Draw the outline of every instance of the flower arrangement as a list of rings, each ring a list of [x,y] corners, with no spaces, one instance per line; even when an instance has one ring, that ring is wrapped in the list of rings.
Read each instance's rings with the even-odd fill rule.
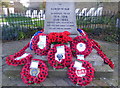
[[[82,60],[78,60],[76,61],[82,63],[82,67],[84,68],[80,69],[76,69],[78,68],[74,67],[75,63],[75,61],[73,62],[72,63],[68,69],[68,76],[73,83],[81,86],[85,86],[89,84],[92,80],[94,77],[94,71],[95,71],[93,67],[92,68],[92,63],[91,65],[88,61]]]
[[[7,57],[6,58],[6,62],[8,65],[19,66],[17,65],[22,65],[26,64],[26,63],[31,61],[32,57],[33,56],[29,53],[25,52],[25,49],[29,46],[29,42],[25,47],[18,52],[12,55],[10,55]]]
[[[43,82],[46,78],[48,74],[48,69],[46,65],[42,60],[36,59],[32,59],[32,55],[30,54],[25,51],[29,46],[31,50],[32,50],[37,54],[42,56],[43,55],[47,55],[48,62],[53,68],[58,69],[68,67],[68,75],[70,79],[73,83],[78,85],[85,86],[89,84],[92,80],[94,76],[94,71],[95,71],[91,64],[87,61],[78,59],[77,60],[78,63],[82,63],[76,67],[75,68],[76,61],[72,62],[72,55],[76,57],[78,56],[76,55],[84,55],[84,58],[89,55],[92,51],[93,48],[96,49],[97,53],[101,56],[105,63],[109,65],[112,69],[114,68],[114,64],[113,63],[103,52],[100,48],[100,46],[97,42],[93,40],[88,38],[88,36],[84,30],[80,29],[77,30],[80,32],[81,36],[78,36],[73,39],[69,36],[70,34],[68,31],[60,32],[61,33],[53,32],[49,34],[45,34],[40,31],[35,33],[30,42],[22,49],[18,52],[12,55],[10,55],[7,57],[6,58],[6,62],[9,66],[10,65],[16,66],[25,64],[22,69],[21,73],[21,77],[24,83],[29,84],[39,83]],[[39,68],[30,70],[32,69],[30,68],[32,61],[30,60],[38,61],[38,67]],[[69,44],[70,41],[70,47],[64,44]],[[37,72],[37,74],[35,76],[33,72]],[[51,49],[51,45],[53,44],[53,46]]]
[[[71,62],[72,62],[72,53],[70,48],[63,44],[57,44],[53,46],[54,47],[50,49],[48,53],[47,60],[48,58],[48,63],[54,68],[58,69],[62,68],[69,67]],[[57,54],[57,49],[55,49],[59,46],[64,46],[65,50],[65,58],[60,61],[56,60],[55,57],[56,52]]]
[[[29,46],[31,50],[33,50],[32,47],[32,40],[33,42],[35,35],[36,37],[39,33],[43,33],[40,31],[39,31],[35,33],[32,37],[30,41],[30,46]]]
[[[51,42],[53,44],[60,44],[67,43],[73,40],[72,39],[69,35],[70,35],[70,32],[66,31],[58,33],[56,32],[50,32],[52,33],[48,34],[49,42]]]
[[[106,55],[106,53],[105,55],[101,49],[100,50],[100,45],[96,42],[97,43],[93,43],[93,48],[96,49],[96,50],[98,54],[99,56],[100,54],[100,56],[104,61],[104,63],[109,65],[113,70],[114,68],[114,64]],[[96,41],[92,40],[90,41],[94,42]]]
[[[41,33],[37,34],[39,35],[34,36],[34,39],[32,39],[32,47],[33,51],[39,55],[43,56],[41,55],[47,55],[48,52],[50,48],[51,44],[49,41],[48,36],[48,35]],[[40,36],[46,37],[44,41],[42,43],[42,38],[40,41]],[[42,44],[40,44],[37,43],[40,42]],[[41,46],[41,47],[40,49],[39,44]],[[44,43],[45,41],[45,45]]]
[[[31,61],[32,55],[30,54],[26,55],[28,56],[22,57],[21,56],[28,53],[24,52],[19,52],[17,53],[13,54],[15,55],[10,55],[7,57],[6,58],[6,62],[8,65],[19,66],[17,65],[22,65],[26,64],[26,63]]]
[[[73,55],[73,56],[78,57],[75,55],[84,55],[85,57],[89,55],[91,53],[92,49],[92,44],[89,39],[84,36],[78,36],[74,38],[70,45]]]
[[[24,65],[20,74],[21,74],[21,77],[24,83],[29,84],[36,84],[34,83],[38,84],[44,81],[46,78],[48,74],[48,69],[46,65],[42,60],[38,59],[33,59],[31,60],[38,61],[39,61],[38,68],[39,70],[38,75],[34,76],[30,74],[30,66],[31,62],[28,63]]]

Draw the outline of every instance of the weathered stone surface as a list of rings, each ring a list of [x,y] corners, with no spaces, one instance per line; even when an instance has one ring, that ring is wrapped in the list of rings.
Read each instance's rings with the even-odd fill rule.
[[[86,57],[85,60],[90,62],[93,66],[100,66],[104,64],[104,62],[102,58],[98,55],[96,50],[94,49],[93,49],[89,56]]]
[[[102,78],[103,77],[108,78],[112,78],[113,74],[113,70],[107,65],[102,65],[104,66],[94,66],[95,68],[95,78]],[[49,69],[49,73],[48,77],[64,77],[62,78],[67,77],[67,69],[58,69],[54,70],[48,63],[47,65]],[[23,66],[17,66],[17,67],[5,65],[7,66],[4,67],[3,74],[11,76],[11,75],[14,76],[18,75],[20,73]]]
[[[71,80],[67,77],[68,78],[63,78],[63,80],[65,80],[69,85],[70,86],[77,86],[75,84],[71,82]]]
[[[52,82],[48,77],[43,83],[42,81],[43,86],[56,86],[56,84]]]
[[[98,86],[107,86],[109,85],[104,82],[99,80],[93,80],[92,83],[96,84]]]
[[[45,33],[47,33],[47,34],[51,32],[59,32],[68,31],[72,34],[78,34],[77,29],[76,22],[76,18],[75,11],[74,2],[64,2],[65,1],[63,0],[63,2],[48,2],[46,4],[46,16],[45,25],[44,23],[45,28],[43,29],[45,29]]]
[[[50,78],[51,81],[58,86],[69,86],[69,84],[64,80],[62,79],[64,78],[57,77],[55,78]]]
[[[17,52],[23,48],[30,40],[31,39],[27,39],[23,40],[15,41],[10,42],[2,43],[2,57],[13,54]]]

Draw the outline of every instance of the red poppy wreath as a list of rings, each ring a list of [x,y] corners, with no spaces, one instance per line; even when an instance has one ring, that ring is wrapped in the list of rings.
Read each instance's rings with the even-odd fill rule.
[[[74,61],[70,66],[68,70],[68,76],[73,83],[81,86],[85,86],[89,84],[90,84],[90,83],[94,77],[94,71],[95,71],[91,64],[87,61],[83,60],[76,60],[78,61]]]
[[[51,44],[48,39],[48,36],[45,34],[42,33],[38,34],[36,37],[35,35],[33,40],[32,38],[32,45],[33,51],[39,55],[43,56],[41,55],[47,55],[48,52],[50,48]]]
[[[62,32],[59,32],[61,33],[55,32],[50,32],[52,33],[48,34],[49,40],[52,44],[62,44],[67,43],[72,41],[72,38],[68,35],[70,35],[70,32],[66,31]]]
[[[58,69],[70,66],[70,64],[72,61],[72,54],[71,49],[67,46],[63,44],[57,44],[53,46],[54,47],[50,49],[48,53],[47,60],[48,58],[48,63],[54,68]]]
[[[32,59],[32,61],[23,66],[22,70],[20,74],[21,74],[21,77],[24,83],[29,84],[38,84],[44,81],[46,78],[48,74],[48,69],[46,65],[42,60],[38,59]]]
[[[14,54],[15,55],[10,55],[7,57],[6,58],[6,63],[9,65],[17,66],[20,65],[26,64],[26,63],[31,61],[32,55],[31,54],[24,51],[21,51]]]
[[[73,56],[77,57],[77,55],[84,55],[85,57],[89,55],[92,51],[92,44],[89,39],[85,36],[78,36],[74,38],[70,45],[73,55]]]

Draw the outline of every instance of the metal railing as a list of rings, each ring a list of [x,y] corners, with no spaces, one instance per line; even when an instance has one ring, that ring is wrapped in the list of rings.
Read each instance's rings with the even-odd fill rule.
[[[28,32],[28,37],[30,33],[34,33],[30,31],[33,31],[35,32],[35,28],[36,29],[39,27],[44,28],[44,20],[42,16],[43,16],[43,14],[39,14],[41,16],[37,17],[36,16],[37,14],[33,14],[32,13],[33,17],[29,17],[29,14],[27,14],[27,17],[25,13],[15,13],[15,14],[3,15],[0,16],[0,25],[2,29],[3,36],[2,36],[3,38],[1,39],[6,40],[10,40],[16,38],[16,36],[21,35],[18,39],[23,38]],[[102,12],[102,15],[98,16],[88,16],[76,14],[77,28],[88,29],[86,30],[100,28],[104,29],[109,28],[116,27],[116,22],[117,16],[116,18],[116,13],[111,11],[106,11]]]

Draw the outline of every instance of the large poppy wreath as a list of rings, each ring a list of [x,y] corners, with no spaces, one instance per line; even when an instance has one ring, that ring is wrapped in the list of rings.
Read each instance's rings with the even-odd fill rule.
[[[105,55],[101,49],[100,50],[100,45],[95,41],[91,39],[91,40],[93,44],[93,48],[96,49],[96,50],[98,54],[99,56],[100,54],[100,56],[104,61],[104,63],[109,65],[113,70],[115,66],[111,59],[108,58],[106,54]]]
[[[29,84],[33,84],[37,83],[38,84],[44,81],[46,78],[48,74],[48,69],[46,65],[42,60],[38,59],[31,59],[33,60],[30,62],[23,66],[22,70],[20,74],[21,74],[21,77],[24,83]],[[38,63],[38,68],[30,68],[31,64],[32,61],[37,61]]]
[[[6,58],[6,62],[8,65],[19,66],[17,65],[22,65],[26,64],[26,63],[31,61],[32,55],[31,54],[24,51],[21,51],[14,54],[15,55],[10,55],[7,57]]]
[[[33,40],[32,38],[32,45],[33,51],[39,55],[47,55],[48,52],[50,48],[51,44],[48,39],[48,36],[46,34],[40,33],[36,36],[35,35]]]
[[[70,45],[73,55],[73,56],[77,57],[77,55],[84,55],[85,57],[89,55],[92,51],[92,44],[89,39],[85,36],[78,36],[74,38]]]
[[[91,64],[87,61],[83,60],[76,60],[78,61],[74,61],[70,66],[68,69],[68,76],[73,83],[81,86],[85,86],[89,84],[92,80],[94,77],[94,71],[95,71]]]
[[[54,47],[50,49],[48,53],[47,60],[48,58],[48,63],[54,68],[58,69],[70,66],[70,64],[72,61],[72,54],[71,49],[67,46],[63,44],[57,44],[53,46]],[[64,47],[64,49],[65,53],[63,53],[61,48],[61,50],[58,50],[59,51],[61,51],[62,53],[57,52],[57,49],[57,47]]]

